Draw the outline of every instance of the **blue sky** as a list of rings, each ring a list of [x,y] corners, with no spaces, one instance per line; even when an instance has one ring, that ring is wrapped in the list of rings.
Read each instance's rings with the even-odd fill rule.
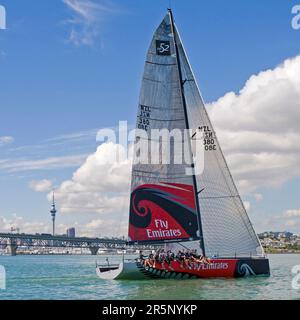
[[[0,186],[1,197],[0,216],[9,224],[28,223],[22,230],[29,231],[32,223],[36,232],[39,223],[46,227],[50,223],[49,204],[46,197],[47,192],[37,192],[30,187],[31,181],[50,180],[56,186],[69,179],[87,156],[96,151],[95,129],[116,126],[119,120],[128,120],[129,124],[134,124],[145,55],[154,31],[164,15],[169,1],[156,0],[148,1],[133,0],[117,1],[89,0],[95,7],[90,16],[84,19],[66,1],[60,0],[0,0],[0,4],[5,6],[7,11],[7,30],[0,30],[0,137],[12,137],[12,141],[0,144]],[[254,0],[249,2],[237,0],[184,1],[172,0],[172,6],[177,23],[205,101],[211,103],[231,91],[238,93],[250,76],[268,69],[273,69],[284,60],[298,55],[300,31],[293,30],[291,26],[291,8],[297,1]],[[299,178],[296,174],[276,187],[261,186],[258,190],[244,194],[244,199],[251,204],[250,214],[258,231],[275,228],[288,229],[283,218],[275,222],[273,217],[282,215],[286,210],[298,210],[300,206],[298,195]],[[62,226],[87,224],[98,219],[94,214],[75,213],[59,214],[58,221]],[[300,233],[300,226],[295,222],[289,228]],[[252,200],[255,192],[263,196],[261,201]],[[270,223],[260,224],[261,219],[272,219]],[[5,160],[5,167],[1,164]]]

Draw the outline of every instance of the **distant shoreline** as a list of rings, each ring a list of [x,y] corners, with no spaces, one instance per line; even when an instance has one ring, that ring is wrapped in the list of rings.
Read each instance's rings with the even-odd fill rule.
[[[265,253],[268,254],[300,254],[300,251],[271,251],[265,250]]]

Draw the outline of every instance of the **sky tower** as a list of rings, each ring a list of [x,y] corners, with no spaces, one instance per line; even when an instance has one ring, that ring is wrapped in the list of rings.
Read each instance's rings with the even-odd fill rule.
[[[53,236],[55,236],[55,225],[56,211],[57,213],[55,202],[55,197],[54,192],[53,190],[53,195],[51,209],[50,211],[52,219],[53,229]]]

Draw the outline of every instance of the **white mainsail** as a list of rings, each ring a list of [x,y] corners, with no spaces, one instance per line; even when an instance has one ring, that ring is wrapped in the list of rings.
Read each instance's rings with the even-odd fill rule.
[[[174,240],[183,241],[203,238],[202,248],[204,246],[206,255],[231,256],[252,256],[263,254],[263,251],[232,178],[206,110],[189,63],[181,40],[173,21],[172,13],[169,12],[156,31],[152,40],[147,56],[142,83],[137,120],[137,128],[145,131],[150,135],[146,137],[137,133],[132,174],[132,183],[130,209],[129,238],[134,241],[167,241]],[[204,169],[201,174],[194,176],[186,174],[187,164],[164,163],[160,158],[157,164],[151,162],[150,156],[155,152],[152,147],[158,144],[158,149],[162,156],[170,152],[170,159],[180,156],[178,152],[184,153],[184,148],[178,150],[173,145],[169,150],[162,142],[153,138],[150,134],[153,129],[166,129],[170,132],[174,129],[182,131],[182,145],[184,136],[183,131],[192,128],[191,139],[200,139],[204,145]],[[149,163],[141,163],[135,160],[140,159],[142,150],[141,145],[142,139],[152,142],[151,148],[146,150],[146,157]]]
[[[140,145],[143,141],[151,148],[142,151],[136,144],[134,154],[134,162],[132,172],[131,204],[130,213],[129,236],[131,240],[138,241],[178,240],[199,238],[200,234],[197,221],[196,201],[193,176],[185,174],[187,166],[192,167],[182,162],[174,163],[175,157],[184,159],[184,148],[182,147],[184,138],[184,131],[187,127],[186,117],[182,99],[181,84],[179,76],[177,59],[174,39],[171,27],[170,15],[168,13],[153,36],[147,55],[141,89],[137,119],[137,129],[143,130],[148,134],[147,138],[137,133],[136,139]],[[169,145],[165,138],[160,139],[151,135],[156,130],[163,129],[170,133],[175,129],[180,133],[179,143],[181,148],[177,148],[179,142]],[[146,156],[147,164],[136,161],[141,155]],[[152,161],[154,155],[161,153],[157,162]],[[162,160],[167,158],[169,152],[170,164]],[[157,145],[158,149],[154,150]]]

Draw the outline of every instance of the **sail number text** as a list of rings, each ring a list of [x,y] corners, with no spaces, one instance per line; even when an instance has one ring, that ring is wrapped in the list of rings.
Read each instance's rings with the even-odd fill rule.
[[[215,151],[216,149],[216,142],[213,133],[209,127],[207,126],[203,126],[198,128],[201,133],[202,131],[204,140],[203,142],[205,151]]]
[[[143,130],[148,131],[150,126],[151,110],[149,106],[140,105],[140,111],[138,117],[138,121],[137,125],[138,129],[139,129]]]

